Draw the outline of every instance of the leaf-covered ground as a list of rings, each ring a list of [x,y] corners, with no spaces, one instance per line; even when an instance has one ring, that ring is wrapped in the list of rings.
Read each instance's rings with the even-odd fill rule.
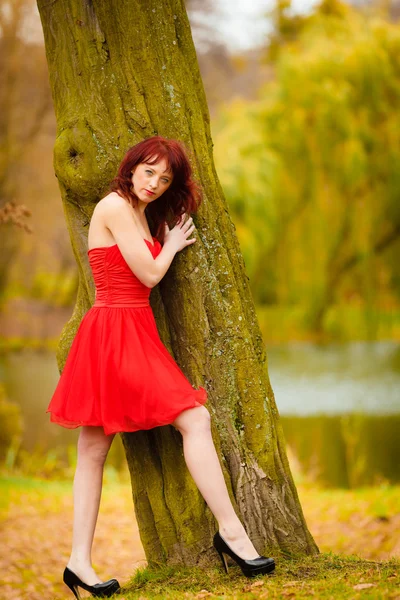
[[[324,490],[299,486],[299,494],[309,527],[323,555],[292,562],[284,560],[278,562],[275,576],[248,580],[233,566],[227,576],[219,567],[204,575],[198,570],[174,569],[155,574],[144,568],[146,563],[135,521],[129,483],[108,482],[106,477],[93,548],[93,561],[95,569],[103,580],[116,576],[124,587],[119,599],[172,598],[343,598],[400,598],[400,573],[398,561],[382,562],[394,557],[400,558],[400,488],[382,487],[352,491]],[[72,532],[72,482],[46,481],[4,476],[0,481],[1,544],[0,557],[0,600],[52,600],[73,597],[62,581],[62,572],[69,556]],[[356,553],[362,560],[344,556]],[[141,566],[134,579],[132,573]],[[89,595],[82,590],[82,597]]]

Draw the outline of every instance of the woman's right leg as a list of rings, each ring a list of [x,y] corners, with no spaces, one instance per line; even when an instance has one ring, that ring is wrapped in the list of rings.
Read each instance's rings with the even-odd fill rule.
[[[103,581],[96,575],[91,563],[91,551],[98,514],[101,496],[104,464],[115,434],[106,436],[102,427],[82,426],[77,445],[77,464],[73,486],[74,511],[73,526],[73,538],[71,555],[67,567],[70,569],[88,585],[94,585]]]

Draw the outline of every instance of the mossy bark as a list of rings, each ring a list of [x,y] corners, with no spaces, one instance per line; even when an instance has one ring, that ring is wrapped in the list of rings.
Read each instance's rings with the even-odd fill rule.
[[[108,0],[53,2],[38,0],[45,38],[47,59],[58,127],[54,153],[54,166],[59,183],[72,243],[80,274],[79,292],[73,316],[63,330],[57,358],[61,370],[80,321],[94,299],[94,289],[87,257],[87,231],[94,205],[101,198],[127,149],[145,137],[158,134],[184,140],[191,150],[194,169],[204,189],[204,202],[195,218],[197,243],[178,255],[160,284],[152,291],[151,300],[161,337],[195,388],[202,384],[208,391],[214,437],[232,501],[249,534],[259,552],[315,553],[317,548],[307,528],[289,468],[280,421],[268,375],[266,354],[240,248],[213,162],[208,110],[186,12],[182,0],[133,0]],[[207,563],[216,559],[210,540],[217,525],[184,464],[181,436],[171,425],[149,431],[122,434],[131,474],[134,504],[143,545],[150,564],[161,562]]]

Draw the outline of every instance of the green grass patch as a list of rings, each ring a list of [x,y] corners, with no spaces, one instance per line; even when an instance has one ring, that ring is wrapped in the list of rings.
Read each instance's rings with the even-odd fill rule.
[[[51,504],[54,510],[59,510],[61,499],[66,495],[72,492],[72,482],[54,480],[54,481],[35,479],[33,478],[13,476],[0,476],[0,519],[6,519],[10,506],[34,506],[37,508],[41,508],[45,511],[49,510],[49,505],[46,499],[51,499]]]
[[[206,569],[182,567],[162,567],[157,569],[145,568],[138,569],[133,578],[121,589],[125,600],[153,599],[174,600],[196,598],[216,598],[238,600],[249,600],[257,598],[308,598],[333,599],[362,598],[366,600],[370,598],[398,598],[399,561],[393,560],[382,562],[367,561],[356,557],[344,557],[332,554],[322,554],[315,557],[303,557],[295,559],[277,559],[276,573],[249,579],[244,576],[236,565],[230,567],[228,574],[218,567]]]
[[[4,475],[0,475],[0,521],[6,518],[11,507],[35,507],[36,511],[45,513],[49,511],[54,512],[60,511],[64,509],[64,501],[65,497],[72,498],[73,488],[73,484],[72,480],[53,480],[33,478],[21,476]],[[115,495],[120,493],[130,494],[130,487],[126,484],[121,484],[112,480],[108,482],[104,476],[104,482],[102,494],[102,498],[106,500]]]

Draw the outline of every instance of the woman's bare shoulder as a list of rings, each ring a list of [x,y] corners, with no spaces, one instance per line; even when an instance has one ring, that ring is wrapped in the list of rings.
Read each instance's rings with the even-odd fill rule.
[[[125,208],[129,208],[130,206],[127,200],[121,196],[116,192],[113,191],[109,193],[98,202],[96,206],[96,210],[103,213],[107,213],[116,209]]]

